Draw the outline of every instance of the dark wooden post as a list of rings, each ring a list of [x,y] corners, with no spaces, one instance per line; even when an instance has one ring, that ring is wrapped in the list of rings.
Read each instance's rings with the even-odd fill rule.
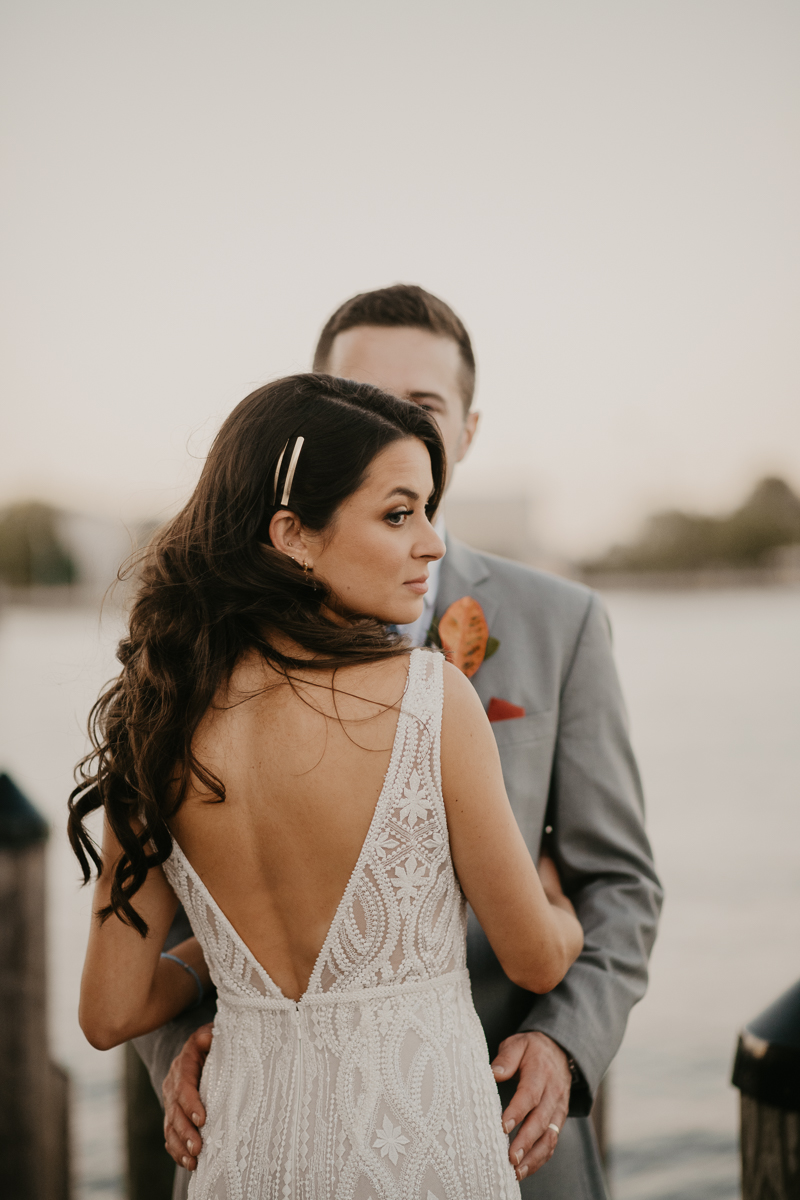
[[[171,1200],[176,1166],[164,1147],[163,1112],[154,1091],[147,1071],[133,1045],[128,1042],[125,1047],[125,1076],[126,1126],[128,1161],[128,1200]]]
[[[45,877],[45,847],[48,825],[6,775],[0,775],[0,1028],[0,1195],[11,1200],[69,1200],[70,1188],[68,1116],[68,1082],[66,1073],[49,1061],[46,1014]]]
[[[608,1160],[609,1124],[608,1099],[608,1075],[606,1075],[601,1082],[597,1090],[590,1115],[598,1145],[601,1161],[604,1169],[608,1168]]]
[[[800,1114],[787,1112],[764,1104],[744,1094],[741,1097],[741,1136],[742,1200],[795,1200],[800,1194]]]
[[[800,1194],[800,982],[745,1027],[739,1039],[733,1073],[733,1083],[741,1091],[741,1152],[743,1200],[795,1200]]]

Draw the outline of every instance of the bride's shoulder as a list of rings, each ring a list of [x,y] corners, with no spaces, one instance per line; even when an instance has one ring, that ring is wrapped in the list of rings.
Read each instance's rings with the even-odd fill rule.
[[[395,690],[399,686],[401,690],[404,688],[409,671],[410,660],[414,652],[410,650],[399,654],[393,654],[370,662],[355,664],[337,669],[337,684],[344,680],[362,687],[383,689],[387,687]]]
[[[474,687],[462,671],[451,663],[445,660],[443,666],[443,721],[442,732],[445,739],[450,735],[459,739],[465,732],[473,729],[477,726],[488,726],[488,720],[481,701]]]
[[[446,701],[454,698],[456,702],[463,701],[469,702],[471,698],[477,701],[480,707],[480,701],[474,688],[467,676],[456,666],[441,655],[443,659],[443,687]]]

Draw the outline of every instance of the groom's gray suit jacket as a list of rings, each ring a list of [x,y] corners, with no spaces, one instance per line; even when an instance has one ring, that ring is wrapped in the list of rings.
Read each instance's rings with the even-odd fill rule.
[[[493,696],[524,708],[525,716],[493,724],[509,800],[533,858],[538,856],[546,823],[554,829],[548,845],[585,932],[584,950],[560,985],[541,997],[510,983],[472,912],[468,932],[468,959],[474,1000],[493,1057],[501,1040],[518,1031],[542,1031],[564,1048],[577,1064],[579,1075],[571,1093],[570,1116],[586,1117],[593,1097],[622,1040],[630,1008],[643,996],[662,894],[644,827],[640,780],[629,741],[625,709],[612,656],[609,624],[598,596],[583,586],[474,550],[450,538],[442,568],[435,614],[440,617],[452,602],[468,594],[482,605],[490,633],[500,641],[498,651],[479,668],[472,681],[486,708]],[[603,1184],[588,1120],[567,1121],[552,1161],[522,1184],[523,1196],[561,1200],[603,1197]],[[505,1087],[504,1103],[514,1089]]]
[[[450,538],[442,566],[436,608],[439,617],[452,602],[468,594],[481,604],[492,636],[501,642],[496,653],[480,667],[472,680],[486,708],[493,696],[524,708],[525,716],[493,724],[507,790],[517,820],[533,858],[538,856],[546,820],[554,828],[549,847],[584,928],[585,948],[560,985],[543,997],[526,991],[509,982],[474,916],[469,913],[468,958],[474,999],[493,1057],[501,1040],[519,1031],[542,1031],[563,1047],[576,1063],[579,1077],[572,1090],[570,1114],[579,1119],[589,1113],[594,1093],[620,1045],[630,1010],[645,992],[648,958],[655,934],[662,895],[644,828],[641,787],[629,740],[623,702],[612,657],[608,623],[598,596],[580,585],[472,549]],[[523,1196],[546,1200],[600,1200],[605,1193],[589,1121],[568,1120],[551,1162],[522,1184]],[[213,1008],[206,1006],[135,1042],[158,1093],[171,1061],[191,1031],[213,1017]],[[188,933],[175,930],[175,942]]]

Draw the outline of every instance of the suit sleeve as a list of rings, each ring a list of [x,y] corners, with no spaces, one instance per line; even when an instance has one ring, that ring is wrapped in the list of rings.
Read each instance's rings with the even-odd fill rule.
[[[595,1091],[621,1043],[630,1010],[646,990],[648,960],[655,936],[662,895],[646,833],[640,779],[630,744],[626,714],[612,654],[608,620],[598,597],[592,594],[562,686],[557,739],[548,809],[553,830],[552,849],[565,891],[573,902],[584,931],[585,947],[561,983],[547,995],[538,998],[519,1030],[545,1032],[575,1060],[580,1078],[573,1086],[570,1113],[577,1116],[588,1114]]]
[[[133,1045],[148,1071],[154,1091],[163,1107],[162,1086],[173,1060],[177,1056],[192,1033],[201,1026],[214,1020],[216,1013],[216,991],[211,991],[197,1008],[189,1009],[170,1022],[146,1035],[133,1039]],[[180,905],[164,943],[164,950],[168,951],[192,935],[192,929],[184,909]]]
[[[208,996],[199,1007],[189,1010],[164,1026],[146,1035],[133,1039],[133,1045],[147,1069],[155,1092],[163,1108],[162,1086],[173,1060],[177,1056],[192,1033],[201,1026],[214,1020],[216,1012],[216,998]]]

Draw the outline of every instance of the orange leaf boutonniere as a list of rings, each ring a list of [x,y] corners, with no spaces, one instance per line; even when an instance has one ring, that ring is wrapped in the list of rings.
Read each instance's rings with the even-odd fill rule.
[[[489,636],[488,626],[481,605],[471,597],[465,596],[451,604],[435,626],[431,628],[429,638],[441,646],[450,661],[468,677],[472,677],[484,661],[497,651],[500,644],[498,640]]]

